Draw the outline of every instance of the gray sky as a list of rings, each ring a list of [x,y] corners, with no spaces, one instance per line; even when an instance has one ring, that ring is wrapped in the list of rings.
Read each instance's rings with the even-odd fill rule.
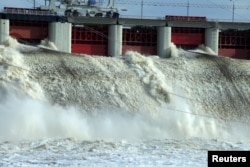
[[[122,15],[135,16],[141,17],[141,13],[145,17],[163,17],[166,15],[182,15],[186,16],[188,12],[190,16],[205,16],[210,19],[228,20],[228,21],[232,20],[233,14],[233,0],[176,0],[114,0],[121,4],[116,4],[116,6],[127,8],[127,12],[123,12]],[[246,20],[250,21],[250,0],[234,0],[235,5],[235,9],[234,16],[235,20],[242,20],[246,21]],[[0,8],[7,7],[33,7],[33,0],[0,0]],[[44,0],[36,0],[36,6],[40,6],[44,4]],[[141,1],[144,3],[143,8],[141,5]],[[188,1],[189,1],[190,7],[187,7]],[[106,2],[108,0],[100,0]]]

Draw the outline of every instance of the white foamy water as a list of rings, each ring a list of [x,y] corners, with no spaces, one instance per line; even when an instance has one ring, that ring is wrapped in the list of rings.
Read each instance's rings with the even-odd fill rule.
[[[205,54],[208,49],[191,51],[192,53],[177,49],[173,46],[171,50],[172,58],[168,59],[163,59],[156,57],[147,57],[135,52],[129,52],[123,57],[110,58],[73,55],[58,52],[44,47],[33,47],[21,45],[10,40],[8,46],[1,47],[0,54],[0,143],[0,166],[7,166],[161,166],[207,166],[207,150],[249,150],[249,101],[250,91],[248,86],[250,73],[248,61],[234,60]]]

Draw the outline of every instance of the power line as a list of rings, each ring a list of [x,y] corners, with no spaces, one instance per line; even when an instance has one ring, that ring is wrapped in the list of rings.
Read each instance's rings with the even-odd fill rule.
[[[228,4],[229,2],[226,4],[216,3],[209,0],[206,0],[206,3],[195,3],[190,1],[192,0],[187,0],[187,2],[186,3],[178,2],[158,1],[137,0],[132,0],[128,1],[124,0],[116,0],[116,4],[119,5],[137,6],[141,6],[141,16],[142,18],[143,8],[144,6],[159,7],[165,7],[182,8],[186,8],[187,12],[187,16],[189,16],[190,7],[191,8],[195,8],[214,9],[220,9],[225,10],[232,13],[232,21],[236,20],[235,19],[235,16],[241,17],[242,18],[248,20],[248,17],[240,15],[241,14],[236,13],[236,9],[238,13],[240,9],[241,10],[250,10],[250,5],[245,5],[241,4],[241,5],[236,4],[235,0],[231,1],[231,4]]]
[[[162,2],[164,1],[159,2],[145,1],[144,0],[143,5],[148,6],[163,6],[180,7],[186,7],[203,8],[214,8],[225,9],[232,8],[232,5],[220,4],[214,4],[216,3],[210,4],[206,3],[206,4],[197,3],[193,3],[189,2],[190,3],[167,2]],[[129,5],[141,5],[141,1],[133,1],[117,0],[116,3],[116,4]],[[242,5],[235,5],[235,9],[245,9],[250,10],[250,6]]]
[[[32,6],[35,8],[37,6],[41,6],[42,4],[38,2],[36,1],[38,0],[25,0],[28,2],[34,5]]]

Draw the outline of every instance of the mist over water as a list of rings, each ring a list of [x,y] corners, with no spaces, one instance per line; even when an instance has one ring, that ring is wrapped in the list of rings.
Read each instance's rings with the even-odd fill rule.
[[[191,53],[172,47],[173,58],[163,59],[156,57],[146,57],[138,53],[129,51],[124,57],[109,58],[105,57],[92,57],[66,54],[41,47],[26,47],[25,52],[21,44],[10,42],[9,46],[5,46],[0,53],[0,90],[1,94],[0,103],[0,141],[7,141],[27,139],[29,140],[45,138],[65,138],[69,137],[81,140],[95,140],[99,139],[116,140],[136,140],[197,137],[202,138],[212,138],[221,139],[230,137],[239,140],[249,138],[249,103],[250,91],[248,87],[250,71],[248,71],[249,62],[245,61],[226,59],[198,53]]]

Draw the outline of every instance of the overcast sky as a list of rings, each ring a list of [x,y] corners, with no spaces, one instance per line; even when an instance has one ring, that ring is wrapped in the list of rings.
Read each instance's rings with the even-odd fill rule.
[[[142,14],[144,18],[145,17],[163,17],[166,15],[182,15],[186,16],[188,12],[190,16],[205,16],[210,19],[232,20],[233,16],[233,0],[174,0],[115,0],[115,1],[120,4],[116,4],[116,5],[127,9],[127,12],[122,12],[122,15],[135,16],[141,17]],[[234,0],[235,5],[235,9],[234,16],[235,20],[239,20],[250,21],[250,0]],[[33,0],[0,0],[0,8],[7,7],[28,7],[33,8]],[[44,0],[35,0],[37,8],[39,6],[44,5]],[[187,7],[188,1],[189,1],[190,7]],[[96,0],[101,1],[107,2],[107,0]],[[144,4],[142,8],[141,4],[142,1]]]

